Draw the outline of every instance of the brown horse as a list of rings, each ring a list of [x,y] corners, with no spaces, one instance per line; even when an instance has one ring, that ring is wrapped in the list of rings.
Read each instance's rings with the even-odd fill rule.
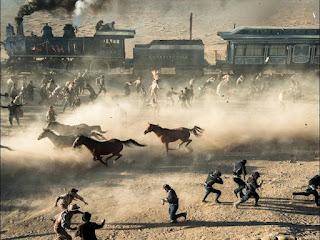
[[[122,155],[119,153],[123,150],[123,145],[127,146],[136,145],[134,146],[144,147],[145,145],[139,143],[132,139],[127,140],[123,141],[116,139],[112,139],[105,141],[98,141],[88,137],[84,136],[80,136],[74,141],[73,146],[74,148],[78,147],[82,145],[85,145],[92,154],[93,156],[93,160],[98,160],[102,163],[107,166],[107,161],[114,156],[118,156],[117,157],[114,161],[118,160]],[[111,156],[107,157],[105,163],[102,159],[102,156],[106,156],[111,154]]]
[[[169,144],[170,142],[174,142],[178,140],[179,140],[183,141],[178,145],[179,149],[183,143],[186,143],[186,148],[192,141],[190,138],[190,133],[193,133],[196,137],[201,136],[201,134],[204,130],[198,126],[194,126],[194,128],[190,129],[182,127],[181,128],[171,129],[163,128],[158,125],[153,124],[149,124],[148,128],[144,131],[144,135],[150,132],[154,132],[161,140],[163,144],[164,142],[166,149],[167,154],[169,152],[168,151],[173,149],[169,149]]]

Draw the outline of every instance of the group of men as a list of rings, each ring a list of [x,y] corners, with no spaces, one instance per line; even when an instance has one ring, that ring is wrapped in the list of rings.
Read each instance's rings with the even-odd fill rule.
[[[72,188],[69,192],[63,195],[59,196],[56,200],[55,207],[59,205],[62,211],[55,217],[54,222],[54,231],[57,236],[57,240],[72,240],[72,236],[67,231],[75,231],[75,237],[79,236],[83,240],[97,240],[96,234],[94,230],[102,228],[105,224],[105,220],[100,224],[94,223],[96,222],[91,222],[91,213],[87,212],[83,212],[79,210],[81,208],[76,204],[71,203],[75,200],[81,200],[84,204],[89,205],[78,193],[78,189]],[[71,226],[72,225],[71,221],[73,216],[77,214],[82,214],[82,219],[83,223],[76,228]]]
[[[88,71],[86,69],[83,73],[79,72],[76,78],[71,81],[67,81],[63,87],[56,83],[55,78],[55,73],[51,71],[45,75],[41,82],[39,89],[40,100],[39,104],[46,103],[52,104],[63,103],[63,112],[68,107],[74,108],[80,106],[80,99],[79,95],[83,93],[84,89],[88,91],[90,100],[94,100],[101,93],[106,93],[105,78],[103,74],[99,74],[96,78],[96,85],[98,89],[98,93],[96,93],[92,86],[89,83]],[[6,97],[11,99],[9,105],[0,107],[8,109],[9,113],[9,121],[12,127],[14,118],[20,126],[20,118],[23,117],[23,113],[22,106],[31,103],[35,100],[35,87],[31,79],[27,84],[27,79],[24,75],[20,89],[18,85],[19,78],[13,74],[7,82],[7,91],[5,94],[1,94],[1,97]],[[54,119],[54,115],[50,114],[50,119]]]
[[[258,206],[259,196],[256,190],[261,187],[262,183],[258,184],[258,179],[260,176],[260,172],[254,172],[245,183],[245,179],[247,174],[246,166],[247,160],[242,160],[234,164],[233,175],[234,175],[233,180],[237,184],[237,188],[234,190],[234,194],[235,194],[237,198],[240,197],[239,201],[235,202],[233,206],[238,207],[242,203],[246,202],[248,199],[253,197],[255,200],[255,206]],[[223,180],[221,178],[221,171],[217,170],[209,173],[204,185],[205,187],[206,193],[202,201],[202,202],[206,202],[206,199],[210,193],[215,193],[216,197],[215,202],[220,203],[219,199],[221,195],[221,191],[212,187],[215,184],[223,184]]]
[[[258,179],[260,178],[260,173],[257,171],[253,172],[250,177],[246,180],[247,171],[246,168],[247,160],[242,160],[235,163],[233,170],[233,180],[237,186],[234,190],[235,196],[240,199],[233,204],[236,209],[240,204],[244,203],[250,199],[250,198],[254,198],[255,202],[254,206],[259,206],[258,202],[259,202],[260,197],[257,191],[262,186],[263,182],[258,183]],[[169,205],[169,215],[171,223],[176,223],[178,218],[184,217],[185,220],[188,213],[184,212],[176,214],[179,206],[179,200],[175,191],[167,183],[163,187],[168,194],[167,198],[162,200],[163,205],[166,201]],[[221,177],[222,173],[218,170],[209,173],[204,185],[205,189],[205,195],[202,200],[202,202],[206,203],[206,200],[210,193],[216,194],[215,202],[219,204],[220,203],[219,199],[221,195],[221,191],[213,187],[214,184],[222,184],[224,183]],[[309,180],[308,186],[306,190],[302,192],[293,192],[293,196],[308,196],[313,195],[316,206],[320,206],[319,198],[319,194],[317,190],[320,186],[320,175],[317,175]]]
[[[80,94],[83,94],[84,90],[88,90],[90,100],[95,100],[99,94],[103,92],[106,93],[105,82],[105,78],[103,74],[96,77],[96,83],[98,90],[97,94],[94,89],[89,82],[89,74],[86,69],[83,73],[79,72],[75,78],[71,81],[67,81],[64,86],[59,86],[61,85],[56,84],[52,74],[45,77],[42,81],[40,89],[40,95],[41,99],[40,103],[45,102],[51,104],[59,102],[62,102],[63,106],[63,112],[68,107],[73,109],[80,106],[81,103],[80,98]]]

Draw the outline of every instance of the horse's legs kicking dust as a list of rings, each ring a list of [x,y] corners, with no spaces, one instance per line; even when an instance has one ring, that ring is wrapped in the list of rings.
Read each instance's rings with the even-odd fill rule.
[[[193,141],[190,139],[189,138],[186,142],[188,143],[185,145],[186,149],[190,152],[193,152],[193,149],[190,147],[187,146]]]
[[[94,156],[93,160],[96,161],[94,160],[98,160],[99,161],[107,167],[108,167],[108,165],[107,161],[105,162],[103,161],[101,156]]]
[[[180,149],[180,147],[187,141],[183,141],[178,145],[178,149]]]
[[[118,156],[116,157],[118,158],[114,159],[114,162],[118,160],[118,159],[122,157],[123,156],[119,153],[112,153],[112,155],[106,158],[106,162],[108,162],[108,160],[115,156]]]
[[[168,155],[169,147],[169,143],[167,141],[165,144],[166,152],[167,156]]]
[[[169,142],[167,143],[166,141],[165,145],[167,156],[170,149],[171,150],[175,150],[177,149],[169,148]]]
[[[113,155],[118,157],[115,159],[114,158],[114,162],[118,160],[118,159],[122,157],[123,156],[119,153]]]
[[[187,143],[185,146],[187,147],[192,141],[193,140],[189,139],[186,141]]]

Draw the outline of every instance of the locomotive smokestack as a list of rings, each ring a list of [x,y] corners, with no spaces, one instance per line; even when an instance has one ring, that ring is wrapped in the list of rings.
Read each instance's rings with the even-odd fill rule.
[[[16,17],[15,19],[16,23],[17,33],[18,37],[20,34],[20,36],[24,36],[23,22],[23,18],[21,17]]]
[[[193,13],[191,13],[190,16],[190,40],[192,40],[192,34],[193,20]]]

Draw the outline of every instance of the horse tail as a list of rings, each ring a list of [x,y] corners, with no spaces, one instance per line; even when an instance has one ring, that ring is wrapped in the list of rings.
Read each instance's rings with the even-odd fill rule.
[[[141,147],[145,147],[147,145],[141,144],[132,139],[127,139],[129,140],[121,141],[121,144],[122,142],[125,146],[129,146],[133,145]]]
[[[196,136],[198,137],[199,135],[200,137],[203,132],[205,130],[197,126],[194,126],[194,128],[188,130],[191,132]]]

